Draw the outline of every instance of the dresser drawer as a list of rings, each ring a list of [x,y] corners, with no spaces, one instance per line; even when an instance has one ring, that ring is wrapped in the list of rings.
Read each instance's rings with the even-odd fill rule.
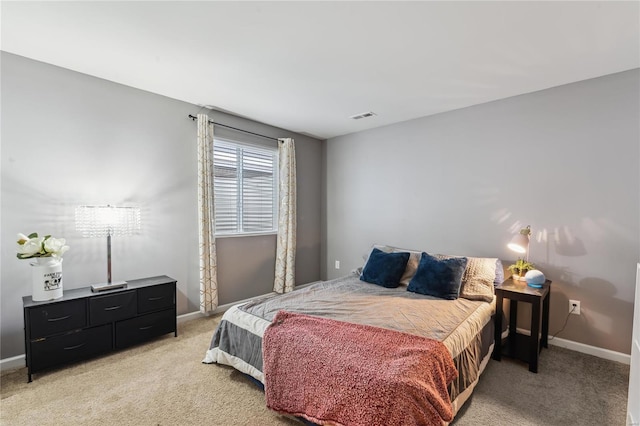
[[[29,308],[28,311],[30,334],[31,339],[39,338],[45,336],[61,333],[84,327],[86,326],[86,304],[84,300],[76,300],[72,301],[49,304],[45,306]]]
[[[89,319],[90,325],[98,325],[133,317],[136,315],[136,290],[122,292],[101,296],[93,297],[89,299]]]
[[[174,306],[175,302],[175,283],[168,283],[168,284],[146,287],[138,289],[138,312],[143,313],[150,312]]]
[[[32,372],[74,361],[80,360],[103,353],[108,352],[112,349],[112,339],[111,341],[112,327],[110,323],[102,326],[81,330],[63,335],[57,336],[35,341],[31,343],[31,363],[30,367]]]
[[[115,332],[116,348],[122,348],[159,336],[175,331],[176,323],[176,317],[173,309],[162,311],[144,315],[131,319],[116,323]]]

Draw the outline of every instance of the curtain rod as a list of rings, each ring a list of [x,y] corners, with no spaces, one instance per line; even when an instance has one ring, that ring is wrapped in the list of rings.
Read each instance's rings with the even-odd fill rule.
[[[264,138],[273,140],[277,142],[280,139],[267,136],[252,132],[237,128],[209,120],[209,123],[215,124],[215,125],[227,128],[241,132],[253,135]],[[193,120],[197,120],[197,117],[190,114],[188,117]]]

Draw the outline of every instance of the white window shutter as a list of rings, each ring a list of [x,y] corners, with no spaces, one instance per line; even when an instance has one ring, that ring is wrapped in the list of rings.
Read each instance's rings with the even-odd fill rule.
[[[261,148],[224,141],[216,140],[214,144],[214,182],[216,225],[216,235],[273,232],[277,231],[277,149]]]

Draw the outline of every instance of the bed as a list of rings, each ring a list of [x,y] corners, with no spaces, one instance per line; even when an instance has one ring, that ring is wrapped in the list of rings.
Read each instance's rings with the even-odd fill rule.
[[[263,338],[274,320],[285,313],[300,320],[311,321],[322,319],[333,325],[350,325],[372,331],[383,330],[438,342],[445,349],[458,374],[446,385],[447,401],[452,412],[436,421],[420,421],[415,424],[447,424],[470,396],[490,358],[493,347],[495,300],[493,296],[493,283],[502,279],[494,271],[502,269],[498,259],[484,259],[483,265],[495,265],[489,277],[485,277],[484,287],[490,286],[481,297],[476,297],[477,291],[467,291],[472,297],[459,297],[451,300],[411,291],[404,284],[391,288],[366,282],[360,270],[341,278],[309,285],[286,294],[271,296],[235,306],[226,311],[213,335],[211,343],[203,362],[229,365],[265,384],[264,360],[268,354],[263,352]],[[313,356],[313,349],[304,346],[313,346],[289,333],[286,347],[297,353],[305,353],[307,366],[317,364],[307,358]],[[320,424],[358,424],[354,422],[323,418],[312,413],[275,409],[286,414],[294,414]],[[408,284],[420,265],[420,252],[412,251],[401,281]],[[473,273],[468,265],[461,283],[472,289]],[[309,341],[310,330],[298,334]],[[402,249],[385,247],[388,252],[401,252]],[[283,352],[266,359],[280,359]],[[324,356],[332,346],[321,349]],[[290,346],[298,339],[301,346]],[[359,359],[348,370],[362,363]],[[353,359],[355,354],[347,354],[346,359]],[[322,364],[336,364],[323,359]],[[358,329],[354,335],[359,335],[363,329]],[[372,347],[381,344],[372,341]],[[390,424],[388,420],[379,424]],[[385,413],[390,409],[383,406]],[[392,405],[398,401],[388,401]],[[404,370],[399,376],[406,375]]]

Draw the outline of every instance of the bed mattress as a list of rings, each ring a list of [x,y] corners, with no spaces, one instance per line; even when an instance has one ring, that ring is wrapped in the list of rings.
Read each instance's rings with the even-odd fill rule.
[[[495,308],[495,301],[491,303],[464,299],[446,300],[406,291],[406,287],[386,288],[361,281],[356,274],[314,284],[283,295],[275,295],[232,307],[223,316],[215,332],[203,362],[229,365],[263,383],[264,377],[262,370],[262,336],[276,314],[281,310],[400,331],[441,341],[450,353],[460,375],[449,387],[449,393],[455,413],[469,396],[488,360],[493,346],[493,315]]]

